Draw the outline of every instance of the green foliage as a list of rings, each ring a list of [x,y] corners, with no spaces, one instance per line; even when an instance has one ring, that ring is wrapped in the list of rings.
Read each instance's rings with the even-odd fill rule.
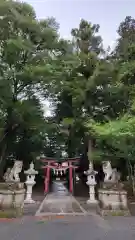
[[[101,161],[101,160],[109,158],[114,162],[116,163],[121,159],[126,159],[126,160],[134,163],[135,161],[134,157],[135,153],[134,143],[135,139],[135,120],[134,116],[125,115],[119,119],[112,121],[110,121],[104,124],[98,123],[88,123],[87,126],[89,130],[90,128],[93,135],[96,139],[96,144],[97,150],[95,147],[95,151],[93,154],[94,158]]]
[[[36,15],[32,7],[27,4],[14,1],[2,1],[0,4],[0,52],[0,114],[1,132],[0,130],[1,146],[0,148],[1,154],[0,164],[7,159],[13,158],[25,161],[30,161],[36,158],[39,153],[43,151],[46,140],[43,136],[48,123],[44,117],[44,113],[42,109],[41,99],[49,94],[48,90],[49,88],[49,76],[52,72],[52,66],[49,64],[52,58],[50,54],[58,47],[56,45],[58,36],[56,26],[54,19],[39,21],[36,19]]]
[[[29,4],[16,1],[8,1],[4,0],[0,2],[0,144],[0,165],[5,160],[13,158],[21,159],[26,163],[34,159],[40,154],[44,154],[50,157],[61,157],[64,150],[70,158],[88,151],[90,156],[99,161],[107,159],[113,160],[116,164],[125,160],[134,162],[135,110],[135,29],[135,20],[128,16],[120,25],[118,31],[119,36],[114,51],[110,54],[104,51],[102,43],[102,39],[99,35],[99,24],[94,24],[82,19],[78,27],[71,30],[72,41],[59,38],[59,25],[54,18],[50,18],[41,20],[37,20],[36,14],[34,10]],[[49,100],[52,110],[52,117],[45,116],[43,107],[46,100]],[[90,141],[92,145],[92,150],[88,150],[88,144]]]

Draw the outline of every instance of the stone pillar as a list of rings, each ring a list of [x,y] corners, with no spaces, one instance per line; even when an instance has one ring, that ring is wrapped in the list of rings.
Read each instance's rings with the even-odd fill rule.
[[[39,173],[36,171],[35,172],[34,165],[33,163],[30,164],[30,168],[26,171],[24,172],[26,176],[27,176],[26,181],[25,183],[27,188],[26,193],[26,197],[24,201],[24,203],[28,203],[28,204],[36,202],[32,199],[32,189],[36,182],[35,181],[35,175]]]

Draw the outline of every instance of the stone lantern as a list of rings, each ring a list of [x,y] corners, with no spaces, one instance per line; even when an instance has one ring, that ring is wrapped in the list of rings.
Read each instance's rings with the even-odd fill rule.
[[[35,181],[35,175],[39,174],[37,173],[39,172],[34,169],[34,166],[33,161],[30,165],[30,168],[26,171],[24,173],[26,176],[26,181],[25,183],[27,188],[26,193],[26,197],[24,201],[24,203],[32,203],[36,202],[32,199],[32,189],[36,182]]]
[[[94,171],[92,162],[90,162],[89,167],[89,169],[83,173],[87,176],[87,181],[86,183],[89,187],[89,199],[87,201],[88,204],[97,204],[98,201],[95,199],[95,187],[97,183],[96,184],[95,175],[99,172]]]

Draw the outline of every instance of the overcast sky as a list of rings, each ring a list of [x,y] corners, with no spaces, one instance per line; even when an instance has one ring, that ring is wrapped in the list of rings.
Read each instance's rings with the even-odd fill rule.
[[[94,23],[100,24],[100,33],[103,38],[105,47],[109,46],[107,45],[113,46],[115,41],[117,37],[116,31],[118,27],[120,22],[123,21],[126,16],[131,16],[135,18],[135,0],[26,0],[26,2],[30,3],[34,8],[39,18],[45,18],[49,16],[54,16],[60,24],[60,32],[62,36],[67,38],[70,36],[70,32],[73,27],[77,27],[79,23],[81,18],[83,18]]]

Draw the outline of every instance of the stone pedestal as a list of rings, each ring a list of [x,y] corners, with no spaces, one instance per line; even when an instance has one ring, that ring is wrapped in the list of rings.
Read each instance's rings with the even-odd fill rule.
[[[129,215],[129,212],[127,202],[127,192],[123,190],[119,190],[105,189],[99,189],[98,193],[99,195],[99,210],[102,216],[103,215]]]
[[[19,208],[17,207],[21,208],[23,207],[24,199],[25,192],[24,185],[23,183],[13,184],[15,183],[0,183],[0,204],[1,208],[5,209],[6,208],[12,208],[10,207]]]
[[[19,183],[9,182],[7,183],[0,183],[0,217],[14,217],[21,216],[23,213],[24,200],[25,192],[24,185],[23,183]]]
[[[35,203],[35,202],[32,198],[32,192],[33,186],[34,186],[36,182],[35,181],[35,175],[39,173],[36,171],[35,172],[34,165],[32,162],[30,165],[30,167],[27,171],[23,172],[26,174],[27,178],[25,183],[27,188],[26,195],[26,199],[25,197],[24,203],[31,204],[31,203]]]

